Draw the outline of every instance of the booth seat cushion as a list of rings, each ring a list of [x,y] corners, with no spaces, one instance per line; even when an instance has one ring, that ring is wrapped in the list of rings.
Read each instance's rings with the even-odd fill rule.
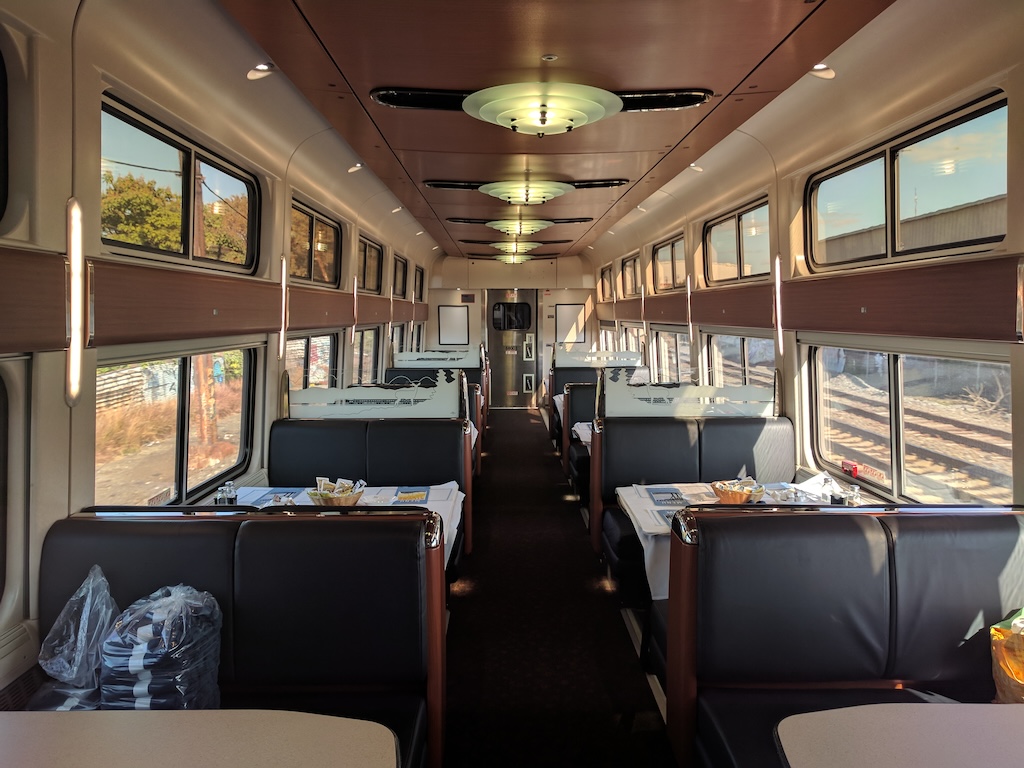
[[[47,566],[40,568],[39,627],[41,637],[46,635],[69,599],[84,581],[92,565],[99,564],[108,581],[111,595],[120,610],[125,610],[134,602],[167,585],[185,584],[214,595],[222,612],[220,680],[230,680],[234,674],[233,558],[235,539],[241,522],[227,518],[177,521],[157,520],[126,521],[84,516],[60,519],[52,525],[44,540],[41,561]]]
[[[580,498],[582,506],[587,507],[589,502],[590,468],[590,453],[587,447],[581,441],[575,440],[569,444],[568,455],[568,462],[569,476]]]
[[[781,768],[785,765],[774,741],[774,729],[781,720],[794,714],[876,703],[923,703],[923,699],[912,691],[892,689],[835,688],[798,690],[780,689],[763,690],[745,688],[741,689],[700,689],[697,700],[698,754],[702,755],[704,764],[718,768]],[[752,644],[757,642],[756,636],[747,636]]]
[[[700,423],[700,481],[711,482],[750,475],[762,483],[791,482],[795,476],[795,436],[792,422],[786,418],[723,417],[702,419]]]
[[[666,654],[669,600],[663,599],[652,601],[647,619],[646,630],[643,646],[645,669],[655,675],[664,688],[666,681]]]
[[[341,477],[352,480],[365,479],[367,468],[367,421],[360,419],[277,419],[271,425],[267,466],[269,485],[276,487],[315,487],[318,475],[334,479]]]
[[[605,507],[602,520],[602,551],[609,571],[616,581],[619,600],[624,604],[631,607],[646,607],[650,602],[651,598],[649,585],[647,581],[643,549],[631,520],[620,507]]]
[[[914,599],[899,599],[896,604],[894,649],[891,677],[916,681],[917,685],[965,702],[990,702],[995,694],[991,675],[978,676],[978,669],[989,669],[991,654],[988,628],[1024,604],[1024,534],[1021,515],[958,515],[918,514],[882,517],[881,524],[891,532],[895,584],[899,595],[912,595]]]

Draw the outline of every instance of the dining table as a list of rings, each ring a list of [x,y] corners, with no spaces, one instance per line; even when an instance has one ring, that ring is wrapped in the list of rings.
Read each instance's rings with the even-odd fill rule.
[[[445,551],[445,562],[448,563],[452,555],[456,534],[461,524],[464,496],[455,480],[444,484],[425,486],[364,486],[358,506],[392,507],[398,509],[405,507],[421,507],[436,513],[441,517]],[[314,488],[293,487],[243,486],[237,489],[237,504],[260,508],[272,506],[279,507],[296,506],[309,507],[314,503],[307,492]],[[316,510],[323,515],[342,514],[349,508],[336,506],[318,506]]]
[[[979,703],[887,703],[856,706],[798,714],[784,718],[776,727],[776,743],[785,764],[792,768],[902,768],[906,766],[926,766],[930,768],[962,768],[966,766],[998,766],[1014,762],[1018,737],[1024,727],[1024,707],[1007,704]]]
[[[290,711],[230,709],[192,710],[0,711],[0,765],[22,768],[178,768],[185,766],[216,766],[220,768],[279,768],[286,765],[307,768],[398,768],[398,745],[395,733],[383,725],[363,720]]]

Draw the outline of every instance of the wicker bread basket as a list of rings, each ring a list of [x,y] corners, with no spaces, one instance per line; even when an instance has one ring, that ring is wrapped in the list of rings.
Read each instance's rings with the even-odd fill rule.
[[[732,504],[753,503],[761,500],[765,493],[765,489],[763,485],[745,486],[734,483],[728,483],[721,481],[716,481],[711,484],[712,489],[721,503]]]
[[[353,506],[357,504],[364,491],[362,489],[354,492],[342,493],[323,491],[318,491],[310,489],[307,494],[314,505],[325,506]]]

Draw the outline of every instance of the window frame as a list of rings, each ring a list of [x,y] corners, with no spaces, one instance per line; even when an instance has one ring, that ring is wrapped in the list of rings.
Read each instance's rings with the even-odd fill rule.
[[[613,264],[608,264],[601,268],[599,281],[601,301],[614,301],[616,297],[615,290],[615,284],[613,274]]]
[[[622,284],[622,298],[634,298],[640,296],[642,291],[641,271],[639,264],[639,252],[623,258],[620,267],[620,273]]]
[[[255,173],[249,171],[110,94],[103,94],[101,101],[101,111],[158,141],[176,149],[184,154],[181,211],[181,232],[182,252],[178,252],[131,243],[102,236],[101,241],[107,253],[168,263],[185,264],[202,269],[254,275],[259,267],[262,196],[262,188]],[[195,165],[197,161],[206,164],[235,179],[246,187],[248,207],[246,226],[246,257],[244,263],[238,264],[195,254],[195,238],[198,217],[193,205],[195,193]]]
[[[339,376],[338,364],[339,360],[338,351],[340,347],[338,331],[328,333],[317,333],[289,336],[286,341],[286,345],[296,341],[304,341],[302,381],[302,388],[310,388],[310,376],[313,338],[327,338],[329,346],[328,376],[327,381],[323,386],[328,387],[338,386]],[[287,352],[285,357],[287,361]]]
[[[356,290],[379,296],[382,288],[384,269],[384,246],[366,237],[359,235],[359,256],[356,266]],[[375,278],[375,287],[366,288],[366,280],[368,271],[366,266],[367,256],[371,248],[376,249],[377,253],[377,268]]]
[[[769,279],[771,272],[771,258],[769,258],[767,271],[745,275],[743,271],[745,262],[744,255],[744,239],[742,223],[743,216],[765,207],[768,224],[767,238],[771,243],[771,201],[766,195],[756,200],[737,208],[726,214],[710,219],[704,223],[702,234],[704,273],[708,285],[728,285],[742,282]],[[712,278],[712,262],[710,258],[710,235],[714,228],[728,222],[732,223],[735,229],[736,262],[735,260],[736,278]]]
[[[259,379],[260,354],[254,345],[225,344],[190,350],[170,350],[164,354],[155,350],[146,354],[100,360],[94,375],[99,376],[101,367],[140,365],[151,362],[177,360],[177,375],[175,385],[177,391],[176,432],[174,439],[174,465],[173,481],[177,490],[163,504],[188,504],[201,500],[226,480],[242,475],[247,471],[254,455],[255,437],[257,380]],[[238,458],[235,464],[189,488],[190,415],[192,411],[192,389],[190,385],[194,358],[206,355],[216,355],[231,352],[241,352],[242,366],[241,410],[239,416],[239,435]],[[97,463],[94,472],[100,468]]]
[[[670,239],[657,244],[652,248],[653,289],[655,293],[665,293],[685,288],[687,272],[686,268],[685,235],[681,233]],[[668,268],[671,279],[671,286],[660,286],[658,279],[658,253],[667,247],[669,251]]]
[[[355,385],[375,384],[379,381],[380,371],[380,348],[382,333],[382,327],[378,325],[373,325],[353,328],[351,338],[352,342],[348,359],[352,362],[351,379],[350,384]],[[368,378],[364,376],[363,361],[366,356],[365,352],[366,336],[368,332],[373,332],[372,369]]]
[[[425,271],[423,267],[416,266],[414,270],[413,293],[415,301],[423,302],[424,298]]]
[[[298,212],[311,218],[306,258],[310,276],[306,277],[293,273],[291,267],[291,258],[289,258],[289,281],[296,281],[309,285],[335,288],[340,287],[343,263],[343,226],[335,220],[322,214],[313,207],[293,199],[291,208],[291,212]],[[314,246],[317,222],[333,230],[335,234],[333,255],[335,276],[333,281],[316,280],[314,267],[315,261]],[[294,255],[294,245],[292,245],[290,257]]]
[[[807,255],[808,269],[812,272],[826,272],[874,265],[899,263],[990,251],[1006,240],[1006,234],[961,240],[911,248],[899,248],[899,239],[901,226],[897,159],[899,152],[983,116],[1004,108],[1009,110],[1007,93],[994,91],[883,141],[809,176],[804,188],[803,205],[807,213],[804,217],[804,251]],[[816,251],[817,236],[816,191],[824,183],[880,158],[883,162],[883,194],[885,251],[882,255],[871,254],[830,263],[819,261]]]
[[[392,295],[397,298],[405,299],[408,288],[408,279],[409,265],[408,261],[405,257],[395,254],[393,258]],[[399,271],[400,265],[402,270],[401,277],[399,281]]]

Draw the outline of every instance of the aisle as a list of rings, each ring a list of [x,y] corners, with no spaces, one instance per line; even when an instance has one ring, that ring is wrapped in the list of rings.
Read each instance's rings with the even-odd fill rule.
[[[613,596],[606,591],[583,521],[552,447],[544,424],[537,410],[491,410],[481,477],[474,480],[474,554],[463,561],[462,578],[453,588],[448,636],[448,714],[446,768],[480,768],[484,766],[620,766],[661,768],[673,766],[661,718]]]

